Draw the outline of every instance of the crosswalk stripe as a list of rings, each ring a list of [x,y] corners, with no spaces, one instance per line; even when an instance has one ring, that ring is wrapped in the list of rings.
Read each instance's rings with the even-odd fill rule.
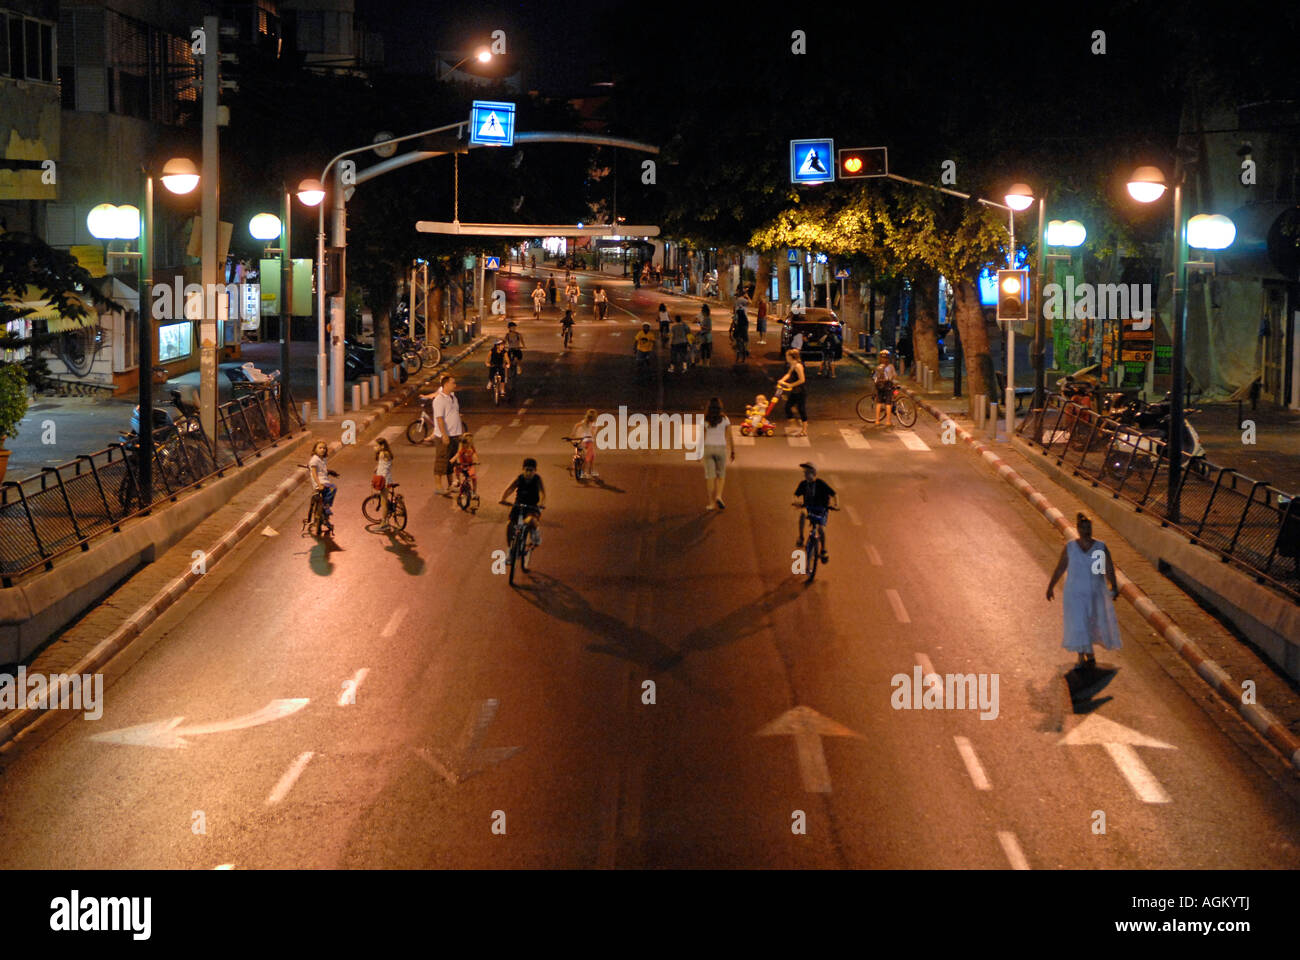
[[[384,429],[379,436],[391,441],[397,439],[405,434],[406,427],[400,426],[395,426]]]
[[[786,438],[789,446],[794,447],[810,447],[810,438],[805,436],[789,435]]]
[[[756,440],[753,436],[749,437],[743,436],[740,432],[739,427],[733,425],[732,430],[734,444],[740,446],[750,446],[755,444]]]
[[[850,449],[870,449],[870,444],[857,430],[850,428],[841,428],[839,432]]]
[[[491,424],[481,428],[476,432],[475,437],[479,442],[490,440],[496,436],[501,431],[501,426],[497,424]]]
[[[929,451],[930,448],[923,439],[911,431],[899,430],[896,435],[908,449]]]
[[[536,445],[544,433],[548,430],[548,426],[544,425],[535,425],[527,428],[521,433],[517,441],[517,445]]]

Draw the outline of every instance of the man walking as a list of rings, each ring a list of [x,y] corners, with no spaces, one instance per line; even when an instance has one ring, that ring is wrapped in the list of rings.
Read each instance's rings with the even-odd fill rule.
[[[452,495],[450,480],[454,458],[459,446],[459,439],[465,431],[460,414],[458,399],[455,394],[456,381],[452,375],[446,374],[440,380],[441,385],[433,400],[434,436],[437,444],[435,466],[436,484],[441,495],[448,497]]]
[[[670,328],[670,361],[669,372],[674,372],[675,368],[680,367],[680,371],[684,373],[687,368],[687,358],[689,327],[678,314]]]

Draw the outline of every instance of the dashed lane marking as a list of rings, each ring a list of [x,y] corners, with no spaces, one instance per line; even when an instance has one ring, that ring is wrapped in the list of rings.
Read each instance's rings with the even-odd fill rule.
[[[404,605],[397,608],[393,613],[381,633],[382,637],[386,638],[394,635],[400,622],[406,614],[408,608]]]
[[[883,562],[880,554],[873,544],[867,543],[864,544],[870,563],[874,566],[882,566]]]
[[[754,446],[757,440],[752,436],[746,437],[740,433],[739,427],[733,425],[732,430],[734,444],[738,446]]]
[[[299,755],[274,788],[266,801],[267,806],[274,805],[281,801],[291,789],[307,765],[315,755],[311,750]]]
[[[854,506],[850,505],[846,505],[845,510],[847,512],[851,522],[856,526],[861,526],[862,522]]]
[[[997,836],[1011,866],[1015,870],[1027,870],[1031,869],[1013,833],[1009,831],[999,831]]]
[[[955,736],[954,741],[976,790],[987,791],[992,790],[992,786],[969,740],[965,737]]]
[[[887,589],[885,592],[893,610],[895,617],[899,623],[911,623],[910,619],[906,611],[898,591],[893,589]]]
[[[477,441],[485,441],[490,440],[496,436],[501,430],[501,426],[497,424],[491,424],[481,428],[473,433]]]
[[[355,705],[357,691],[369,672],[369,668],[360,668],[350,679],[343,684],[343,688],[338,701],[339,706]]]

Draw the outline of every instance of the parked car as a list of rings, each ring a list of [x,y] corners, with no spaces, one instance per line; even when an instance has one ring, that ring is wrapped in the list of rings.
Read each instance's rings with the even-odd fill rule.
[[[801,354],[803,360],[819,361],[823,358],[823,339],[829,334],[834,336],[833,359],[840,360],[843,354],[843,329],[835,312],[827,308],[808,308],[799,313],[788,316],[782,322],[781,348],[783,353],[788,350],[796,332],[802,333],[804,338]]]

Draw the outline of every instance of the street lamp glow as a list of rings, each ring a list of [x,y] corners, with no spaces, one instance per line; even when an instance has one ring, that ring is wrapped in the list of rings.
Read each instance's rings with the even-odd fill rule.
[[[320,181],[314,178],[301,180],[298,186],[297,193],[298,199],[305,205],[314,207],[321,203],[325,195],[325,191]]]
[[[1216,214],[1201,214],[1189,218],[1186,235],[1188,246],[1199,249],[1219,250],[1230,246],[1235,239],[1236,229],[1231,219],[1224,215]]]
[[[114,216],[116,230],[115,238],[125,240],[134,240],[140,236],[141,226],[141,215],[139,210],[136,206],[128,204],[117,207]]]
[[[103,240],[117,239],[117,208],[114,204],[106,203],[101,203],[92,208],[88,213],[86,221],[88,230],[93,237]]]
[[[1153,166],[1143,166],[1134,171],[1127,185],[1128,192],[1134,200],[1143,203],[1151,203],[1163,196],[1167,188],[1164,175],[1160,169]]]
[[[1086,229],[1082,223],[1076,220],[1061,221],[1053,220],[1048,223],[1046,234],[1046,243],[1050,246],[1076,247],[1082,244],[1086,238]]]
[[[492,59],[492,53],[485,47],[478,51],[476,56],[479,62],[486,63]]]
[[[194,190],[200,179],[197,168],[191,160],[182,157],[169,159],[164,166],[161,177],[162,182],[169,191],[175,194],[187,194]]]
[[[1034,201],[1032,190],[1029,186],[1023,183],[1015,183],[1008,191],[1005,197],[1006,204],[1013,210],[1020,211],[1027,209]]]
[[[276,216],[269,213],[259,213],[250,219],[248,226],[250,235],[258,240],[268,241],[278,238],[281,232],[281,220]]]

